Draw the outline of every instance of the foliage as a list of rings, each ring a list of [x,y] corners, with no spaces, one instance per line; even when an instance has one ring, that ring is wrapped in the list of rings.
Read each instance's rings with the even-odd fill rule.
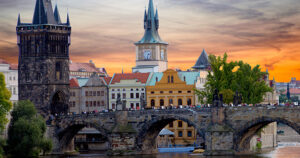
[[[257,149],[261,149],[262,147],[262,142],[257,142],[256,147]]]
[[[233,101],[234,92],[239,92],[242,96],[244,103],[250,104],[254,104],[259,103],[263,101],[263,97],[267,92],[271,92],[273,90],[265,83],[264,78],[267,73],[261,72],[259,64],[252,68],[249,64],[239,61],[240,62],[235,61],[227,62],[228,55],[225,52],[223,58],[212,55],[209,56],[209,60],[211,65],[211,69],[208,73],[207,80],[205,87],[206,91],[204,92],[195,91],[199,98],[199,100],[204,101],[204,98],[206,98],[207,103],[212,103],[214,91],[217,89],[222,94],[225,100],[224,102],[228,104]]]
[[[279,99],[279,103],[283,103],[287,102],[288,99],[286,95],[284,94],[280,94]]]
[[[207,94],[207,92],[206,91],[194,89],[195,93],[198,97],[198,99],[201,104],[205,104],[206,103],[206,99],[205,101]]]
[[[2,158],[4,154],[4,150],[3,149],[6,144],[6,141],[4,139],[0,138],[0,158]]]
[[[8,120],[6,117],[8,113],[11,109],[12,108],[12,104],[10,100],[11,95],[10,91],[6,88],[5,79],[5,75],[4,77],[3,73],[0,73],[0,131],[1,133],[4,129],[6,124],[7,124]]]
[[[45,121],[40,115],[38,115],[36,110],[33,104],[29,101],[21,101],[16,104],[14,109],[12,113],[12,117],[11,124],[9,128],[8,139],[8,152],[11,156],[16,157],[38,157],[41,151],[45,153],[51,151],[52,145],[51,141],[44,138],[44,134],[46,130],[46,126]]]
[[[229,104],[233,102],[234,94],[235,93],[231,90],[229,89],[225,89],[221,91],[220,90],[220,94],[224,95],[223,96],[223,102],[227,104]]]

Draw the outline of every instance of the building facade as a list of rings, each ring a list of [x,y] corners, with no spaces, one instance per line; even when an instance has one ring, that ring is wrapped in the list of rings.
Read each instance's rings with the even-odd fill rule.
[[[272,88],[272,92],[268,92],[265,94],[263,99],[265,100],[261,103],[263,104],[279,104],[279,93],[276,92],[276,82],[274,77],[273,80],[269,80],[269,74],[267,69],[266,73],[267,73],[264,80],[265,80],[266,84],[271,88]]]
[[[116,110],[117,108],[117,103],[118,97],[122,103],[125,101],[126,105],[126,109],[138,110],[142,108],[143,108],[142,105],[146,98],[145,96],[146,90],[146,83],[150,75],[150,73],[128,73],[124,74],[114,74],[114,75],[111,80],[109,86],[109,109],[112,110]]]
[[[51,1],[47,0],[37,0],[32,23],[21,23],[20,15],[16,29],[17,33],[17,42],[19,49],[18,79],[19,89],[19,100],[29,100],[33,102],[40,113],[44,116],[51,114],[68,112],[69,94],[69,51],[71,32],[71,28],[69,18],[67,15],[67,22],[62,24],[57,7],[57,5],[54,12],[52,6]]]
[[[163,41],[160,37],[158,32],[159,26],[158,10],[156,8],[156,12],[154,12],[154,9],[153,0],[149,0],[148,11],[145,8],[144,21],[144,28],[145,32],[143,38],[139,41],[135,43],[136,47],[136,66],[132,68],[132,71],[135,72],[147,73],[148,72],[162,72],[168,69],[168,60],[167,49],[168,43]]]
[[[17,65],[11,64],[10,64],[2,59],[0,59],[0,72],[2,72],[3,73],[5,77],[5,81],[7,89],[11,92],[11,96],[10,101],[12,101],[14,103],[18,101],[18,70]]]
[[[96,73],[98,76],[103,77],[108,77],[108,75],[105,69],[106,68],[97,68],[95,64],[94,64],[92,60],[90,60],[89,63],[82,63],[74,62],[70,61],[70,78],[89,78],[92,74]]]
[[[170,106],[191,105],[195,105],[195,97],[194,90],[196,81],[199,74],[198,72],[176,72],[175,70],[169,69],[162,73],[154,73],[152,74],[151,78],[147,84],[146,91],[147,89],[147,108],[157,108]]]
[[[95,72],[89,79],[85,79],[79,78],[80,79],[72,78],[70,81],[70,112],[78,114],[85,112],[98,112],[109,109],[108,108],[108,87],[104,78],[102,77],[100,78]]]

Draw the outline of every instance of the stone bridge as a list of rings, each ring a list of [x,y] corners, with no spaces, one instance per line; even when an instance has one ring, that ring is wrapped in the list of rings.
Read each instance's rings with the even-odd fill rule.
[[[122,111],[95,114],[67,116],[56,118],[55,125],[48,128],[48,133],[52,138],[55,144],[54,152],[62,153],[75,150],[72,141],[77,132],[86,126],[95,128],[104,136],[108,138],[110,148],[109,153],[114,155],[121,154],[152,154],[157,152],[156,143],[156,138],[161,130],[168,124],[176,120],[182,120],[193,126],[197,131],[198,137],[202,137],[205,143],[205,155],[233,155],[240,152],[244,152],[250,149],[250,139],[263,127],[272,122],[276,122],[283,123],[293,128],[296,132],[300,133],[300,107],[224,107],[220,108],[183,109],[161,110]]]

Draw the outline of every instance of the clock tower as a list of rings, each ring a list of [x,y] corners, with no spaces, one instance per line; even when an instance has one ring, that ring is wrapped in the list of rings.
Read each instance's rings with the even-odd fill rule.
[[[144,26],[145,32],[143,38],[139,41],[135,43],[136,47],[136,67],[132,68],[133,72],[162,72],[168,69],[168,65],[167,50],[168,43],[163,41],[160,37],[158,32],[159,26],[158,10],[156,8],[156,10],[155,14],[154,11],[153,0],[149,0],[148,12],[145,8],[144,21]]]

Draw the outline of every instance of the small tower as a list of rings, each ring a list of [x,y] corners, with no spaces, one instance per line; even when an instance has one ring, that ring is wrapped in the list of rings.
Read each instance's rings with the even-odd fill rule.
[[[36,0],[36,3],[32,23],[21,23],[20,15],[19,14],[18,23],[16,29],[18,41],[17,43],[19,48],[19,61],[18,68],[19,72],[18,76],[19,90],[19,100],[29,100],[33,102],[40,113],[45,117],[51,114],[68,112],[69,92],[69,52],[71,29],[69,22],[69,18],[67,23],[61,23],[60,14],[56,5],[54,12],[52,7],[51,0]]]
[[[133,67],[132,70],[134,72],[162,72],[168,69],[167,49],[168,43],[163,41],[160,37],[158,32],[159,26],[159,24],[158,9],[154,10],[153,0],[149,0],[148,11],[145,8],[144,19],[144,26],[145,32],[143,38],[139,41],[135,43],[136,47],[136,67]]]
[[[208,56],[205,50],[203,48],[203,50],[197,61],[193,67],[192,68],[198,71],[202,70],[206,70],[210,68],[210,63],[208,57]]]

